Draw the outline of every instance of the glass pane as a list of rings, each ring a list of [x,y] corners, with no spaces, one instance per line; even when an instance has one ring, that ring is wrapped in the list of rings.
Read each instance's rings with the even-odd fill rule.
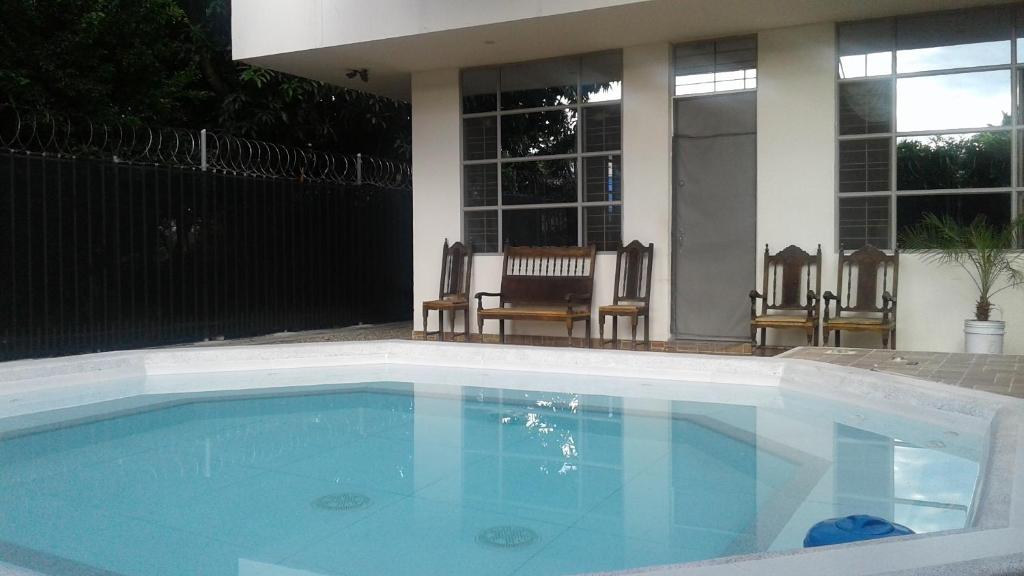
[[[916,225],[924,215],[930,213],[939,216],[947,215],[964,224],[971,222],[979,215],[984,215],[989,223],[999,226],[1004,226],[1010,222],[1011,200],[1011,193],[988,193],[986,194],[938,194],[923,196],[901,196],[897,198],[897,232],[901,234],[904,228]]]
[[[879,197],[853,198],[839,198],[839,239],[841,247],[848,250],[854,250],[869,244],[882,249],[890,248],[890,195]]]
[[[510,205],[577,202],[577,192],[576,159],[571,159],[559,160],[504,163],[502,167],[502,194],[503,204]]]
[[[499,252],[497,210],[489,210],[487,211],[465,211],[464,216],[465,223],[464,227],[467,240],[475,252]]]
[[[839,84],[839,130],[841,135],[876,133],[890,132],[892,124],[892,83],[889,79]]]
[[[489,116],[490,117],[468,118],[463,119],[463,151],[465,160],[472,160],[493,159],[497,157],[497,117]]]
[[[911,190],[1006,187],[1010,185],[1011,155],[1011,144],[1010,131],[954,135],[899,138],[897,144],[897,190]]]
[[[618,201],[622,200],[621,165],[621,157],[617,155],[611,156],[589,157],[583,159],[585,176],[584,189],[584,202]]]
[[[679,45],[674,48],[675,92],[677,96],[756,88],[756,37],[745,37],[732,39],[691,43]]]
[[[839,147],[839,192],[873,192],[890,190],[890,142],[889,138],[863,140],[841,141]]]
[[[470,165],[464,166],[464,206],[493,206],[497,204],[497,164],[483,164],[481,165]]]
[[[621,106],[617,104],[583,108],[583,152],[589,152],[620,150],[621,146]]]
[[[548,155],[572,153],[576,151],[576,138],[577,112],[574,108],[517,114],[508,114],[501,117],[502,156],[512,158],[539,155]]]
[[[618,205],[611,206],[589,207],[584,208],[585,219],[584,224],[584,245],[596,244],[598,250],[605,251],[616,250],[621,244],[622,206]]]
[[[839,26],[838,48],[839,52],[839,78],[852,78],[892,74],[892,54],[894,38],[893,20],[887,19],[843,24]]]
[[[470,113],[495,111],[497,107],[498,73],[496,68],[476,69],[462,71],[462,99],[463,113]]]
[[[711,75],[715,70],[715,43],[711,41],[704,41],[677,45],[674,49],[674,70],[676,76]]]
[[[1012,14],[1004,8],[989,9],[953,11],[898,19],[897,25],[897,73],[904,73],[978,66],[1010,64]]]
[[[897,79],[897,128],[899,132],[970,128],[1008,125],[1011,121],[1011,76],[1008,70],[903,78]]]
[[[715,72],[739,71],[755,69],[757,53],[756,37],[752,36],[719,40],[715,42]]]
[[[506,210],[502,212],[503,233],[505,238],[506,245],[517,246],[575,246],[578,242],[578,212],[576,207],[570,208],[557,208],[514,210]]]
[[[581,60],[581,102],[592,102],[613,101],[621,99],[622,79],[622,52],[613,52],[584,56]]]
[[[578,77],[578,58],[539,61],[501,67],[501,109],[530,108],[570,104],[575,103]]]

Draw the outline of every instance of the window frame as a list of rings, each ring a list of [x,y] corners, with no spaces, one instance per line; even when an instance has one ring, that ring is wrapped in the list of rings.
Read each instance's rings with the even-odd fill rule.
[[[835,252],[841,251],[841,200],[848,198],[888,198],[889,219],[888,226],[889,246],[883,249],[890,253],[898,247],[898,202],[901,197],[986,194],[1001,193],[1009,195],[1011,221],[1024,211],[1024,183],[1021,174],[1024,164],[1020,158],[1021,138],[1024,134],[1024,119],[1020,113],[1020,92],[1024,87],[1024,62],[1018,61],[1018,43],[1024,42],[1020,8],[1010,6],[987,6],[985,7],[920,13],[878,19],[838,22],[835,27],[835,58],[834,129],[835,133],[834,162],[834,230]],[[898,72],[897,59],[899,51],[897,43],[898,24],[901,19],[922,17],[937,14],[960,13],[995,9],[1015,10],[1016,17],[1010,27],[1010,60],[1005,64],[972,66],[910,72]],[[897,112],[899,79],[929,77],[988,71],[1008,71],[1010,75],[1010,124],[1006,126],[994,126],[918,131],[899,131]],[[952,136],[983,133],[1010,133],[1010,181],[1007,187],[975,187],[919,190],[898,190],[898,143],[901,138],[929,136]],[[890,73],[846,78],[841,77],[840,31],[843,25],[891,21]],[[841,87],[846,84],[868,83],[888,81],[890,92],[890,130],[886,132],[841,135],[840,131]],[[843,142],[877,140],[886,139],[889,144],[889,191],[841,192],[841,147]]]
[[[582,102],[583,66],[585,58],[607,54],[618,54],[620,59],[619,75],[620,86],[624,86],[621,62],[622,50],[607,50],[596,52],[551,58],[460,69],[459,80],[460,233],[467,241],[466,218],[468,212],[492,212],[497,214],[497,251],[478,250],[477,254],[502,254],[505,247],[503,216],[504,211],[575,208],[577,216],[576,246],[585,246],[586,212],[588,208],[612,206],[619,206],[620,230],[619,246],[623,243],[621,222],[624,218],[625,178],[623,174],[622,115],[626,91],[621,90],[618,100]],[[502,72],[505,67],[555,60],[576,60],[576,98],[574,103],[525,108],[503,109],[501,101]],[[570,153],[537,155],[518,157],[506,157],[502,152],[502,120],[504,116],[570,109],[576,112],[575,152]],[[576,199],[572,202],[559,202],[504,205],[502,175],[504,165],[520,162],[556,161],[558,160],[575,160],[576,174]],[[618,106],[620,115],[620,141],[618,149],[584,153],[584,109]],[[587,158],[618,156],[620,169],[619,200],[587,201],[584,188],[586,183],[584,168]],[[493,111],[464,113],[463,79],[466,73],[476,70],[495,70],[496,107]],[[495,117],[496,157],[474,160],[465,160],[464,120],[485,117]],[[466,167],[473,165],[495,165],[497,172],[497,196],[495,205],[466,206]],[[606,249],[598,253],[615,253],[615,249]]]

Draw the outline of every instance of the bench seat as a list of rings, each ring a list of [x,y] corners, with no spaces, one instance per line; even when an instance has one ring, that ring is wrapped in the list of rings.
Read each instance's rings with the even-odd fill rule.
[[[589,307],[574,308],[570,311],[564,308],[520,306],[518,307],[494,308],[485,308],[477,311],[477,316],[487,319],[526,320],[545,320],[560,321],[572,318],[577,319],[584,319],[590,317]]]

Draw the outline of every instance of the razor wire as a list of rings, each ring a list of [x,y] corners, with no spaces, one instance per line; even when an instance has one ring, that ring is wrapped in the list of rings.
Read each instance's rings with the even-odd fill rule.
[[[154,127],[134,122],[98,122],[83,116],[57,114],[47,110],[26,110],[0,103],[0,150],[16,153],[52,155],[62,157],[104,159],[116,162],[160,165],[214,171],[243,176],[293,179],[318,183],[363,184],[395,189],[411,189],[411,169],[408,162],[360,154],[350,155],[332,153],[241,137],[217,130]]]

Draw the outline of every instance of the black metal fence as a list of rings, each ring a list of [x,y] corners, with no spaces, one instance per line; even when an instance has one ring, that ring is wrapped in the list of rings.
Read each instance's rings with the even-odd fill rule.
[[[407,166],[382,160],[322,155],[234,138],[195,133],[195,153],[185,153],[179,138],[174,154],[157,156],[152,130],[149,150],[104,144],[83,147],[70,128],[65,136],[45,141],[54,121],[26,120],[22,114],[14,131],[20,139],[0,139],[0,304],[0,358],[7,359],[159,345],[171,343],[408,319],[411,313],[411,196]],[[25,138],[29,125],[36,136]],[[236,150],[228,155],[226,141]]]

